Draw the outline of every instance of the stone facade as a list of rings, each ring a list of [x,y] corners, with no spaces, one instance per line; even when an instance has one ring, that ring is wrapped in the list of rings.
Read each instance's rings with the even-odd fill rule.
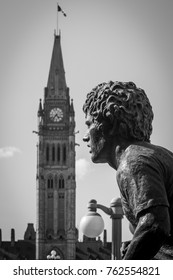
[[[0,228],[0,260],[36,260],[36,233],[33,224],[28,224],[27,228],[24,234],[24,239],[15,241],[15,232],[13,228],[11,231],[11,241],[2,241],[2,234]],[[77,260],[107,260],[111,259],[111,243],[107,242],[106,235],[106,231],[105,229],[104,234],[103,242],[101,239],[83,237],[83,241],[76,241],[75,246],[75,256],[70,256]],[[62,253],[63,247],[59,242],[59,244],[52,246],[52,250],[50,252],[46,257],[49,260],[54,259],[52,260],[57,260],[61,259],[65,256]],[[69,256],[74,251],[69,252]]]

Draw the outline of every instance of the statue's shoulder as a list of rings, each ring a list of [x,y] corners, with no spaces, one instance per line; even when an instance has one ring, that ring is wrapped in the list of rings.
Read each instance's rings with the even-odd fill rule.
[[[144,144],[138,143],[140,144],[135,144],[129,145],[127,149],[125,151],[121,159],[121,161],[118,170],[117,170],[119,175],[122,174],[129,174],[133,172],[137,172],[137,170],[141,169],[147,163],[151,162],[153,157],[155,157],[155,154],[157,154],[157,151],[153,145],[149,144]]]
[[[136,143],[138,144],[129,145],[124,154],[118,169],[118,173],[127,175],[132,173],[136,173],[150,167],[153,168],[160,170],[160,171],[165,170],[173,172],[173,153],[170,151],[160,146],[158,146],[148,143]]]
[[[125,151],[124,155],[122,159],[122,161],[126,162],[128,164],[136,164],[137,161],[143,161],[147,158],[149,158],[154,155],[156,151],[153,148],[153,146],[138,144],[133,144],[129,146],[128,147]]]
[[[124,160],[131,161],[135,161],[135,159],[138,160],[143,161],[161,157],[165,155],[165,157],[171,157],[173,160],[173,153],[170,151],[160,146],[154,145],[150,143],[142,142],[140,142],[136,144],[129,145],[124,154]]]

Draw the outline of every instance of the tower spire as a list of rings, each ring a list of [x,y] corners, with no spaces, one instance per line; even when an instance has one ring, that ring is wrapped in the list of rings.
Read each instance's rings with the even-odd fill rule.
[[[66,94],[67,87],[66,83],[64,66],[62,53],[60,40],[60,36],[55,35],[52,56],[51,60],[49,73],[47,85],[47,92],[46,97],[48,98],[52,98],[52,96],[59,98],[66,99],[67,97],[67,92]]]

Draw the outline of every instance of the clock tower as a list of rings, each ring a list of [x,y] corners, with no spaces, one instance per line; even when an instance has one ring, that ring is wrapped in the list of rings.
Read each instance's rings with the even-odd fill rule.
[[[47,85],[44,92],[44,101],[40,100],[38,112],[38,133],[37,170],[37,218],[36,241],[36,259],[49,259],[53,253],[55,259],[75,259],[76,228],[75,227],[75,205],[76,191],[75,168],[75,114],[72,99],[70,102],[69,89],[66,84],[65,74],[61,48],[61,39],[60,35],[54,35],[54,43],[49,73]]]

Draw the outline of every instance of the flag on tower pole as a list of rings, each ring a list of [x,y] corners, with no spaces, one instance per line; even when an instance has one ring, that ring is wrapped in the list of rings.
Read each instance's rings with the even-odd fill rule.
[[[67,15],[66,14],[59,5],[57,2],[57,36],[59,34],[58,25],[58,13],[61,12],[62,12],[62,13],[66,18]]]
[[[66,14],[58,4],[57,3],[57,8],[58,12],[62,12],[62,13],[66,18],[67,15]]]

